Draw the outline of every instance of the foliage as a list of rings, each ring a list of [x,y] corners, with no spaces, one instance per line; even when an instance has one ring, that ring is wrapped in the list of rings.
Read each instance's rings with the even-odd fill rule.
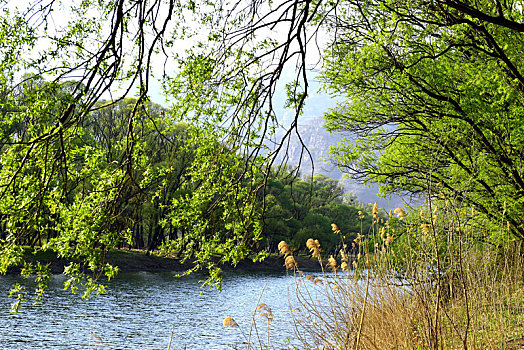
[[[292,47],[297,44],[304,49],[306,21],[314,6],[290,1],[261,7],[255,2],[244,8],[240,3],[187,2],[146,0],[54,1],[41,0],[25,4],[0,0],[2,15],[0,21],[0,114],[0,172],[1,272],[22,263],[21,245],[57,251],[70,264],[71,283],[91,285],[102,274],[112,277],[115,271],[105,265],[104,256],[109,248],[134,242],[152,251],[167,237],[183,247],[184,258],[196,262],[199,267],[214,267],[211,255],[236,263],[258,239],[260,210],[254,203],[261,184],[266,181],[276,154],[283,148],[284,139],[262,159],[263,140],[277,128],[273,96],[285,66],[293,61],[305,63],[305,57]],[[306,66],[302,64],[301,75],[288,91],[289,106],[295,114],[295,125],[308,93]],[[169,110],[162,110],[149,102],[150,81],[161,77],[162,89],[169,98]],[[269,36],[257,37],[259,31],[283,28],[289,36],[280,42]],[[267,23],[266,11],[275,14],[279,20]],[[174,125],[186,128],[184,138]],[[293,132],[290,127],[285,139]]]
[[[70,278],[64,285],[75,292],[81,284],[84,288],[84,298],[93,292],[99,293],[105,289],[96,282],[100,274],[112,279],[118,270],[105,262],[105,254],[113,247],[123,243],[131,244],[133,237],[131,230],[133,217],[132,212],[144,192],[160,186],[172,174],[173,166],[166,157],[161,160],[167,164],[163,170],[158,168],[159,160],[154,158],[162,149],[148,134],[153,129],[152,122],[157,129],[163,121],[156,105],[140,105],[137,99],[128,99],[112,104],[100,101],[94,113],[84,116],[82,123],[73,128],[66,128],[53,112],[70,97],[69,88],[75,82],[59,85],[27,76],[28,85],[23,85],[23,92],[16,96],[21,107],[18,111],[11,113],[11,121],[20,120],[5,136],[1,161],[3,188],[1,201],[2,225],[0,232],[3,253],[1,267],[3,274],[12,265],[23,265],[22,274],[27,277],[35,273],[40,281],[37,292],[37,300],[44,293],[49,267],[36,264],[23,264],[23,246],[30,246],[36,255],[39,251],[55,251],[59,258],[69,262],[64,271]],[[141,139],[133,137],[125,121],[128,113],[135,113],[134,123],[141,134]],[[46,107],[37,114],[30,108],[31,98]],[[171,134],[171,143],[176,142],[176,134]]]
[[[73,291],[83,284],[86,298],[92,291],[103,290],[96,282],[100,275],[112,278],[117,270],[105,263],[105,255],[112,247],[137,244],[152,251],[167,239],[183,246],[183,258],[196,263],[197,268],[213,268],[217,262],[210,257],[235,263],[245,255],[259,235],[254,199],[262,179],[252,176],[257,163],[260,139],[256,131],[269,125],[257,122],[267,100],[259,99],[260,89],[246,71],[237,68],[254,59],[252,48],[226,50],[222,56],[213,58],[198,52],[198,44],[191,53],[173,46],[175,40],[189,39],[198,32],[184,22],[192,17],[212,34],[207,38],[211,47],[220,42],[217,20],[225,17],[225,11],[212,4],[165,2],[143,0],[131,3],[120,1],[38,1],[25,7],[2,1],[1,39],[0,120],[0,223],[1,257],[0,272],[5,273],[9,267],[23,265],[22,246],[27,245],[36,250],[53,250],[70,263],[65,272],[71,277],[65,285]],[[169,111],[148,102],[149,80],[159,72],[153,61],[166,52],[181,66],[174,74],[164,76],[164,87],[173,99]],[[235,74],[236,80],[211,79],[224,70]],[[40,268],[28,266],[23,274],[40,273]],[[116,91],[123,97],[106,101],[106,97]],[[54,14],[59,11],[64,20],[55,22]]]
[[[102,274],[111,279],[117,270],[105,263],[105,253],[113,247],[135,245],[151,251],[161,246],[166,254],[174,254],[219,278],[220,263],[236,264],[254,249],[273,251],[282,237],[298,244],[326,224],[336,222],[349,237],[370,228],[374,209],[346,206],[337,182],[318,175],[309,182],[297,180],[297,170],[281,175],[274,161],[277,153],[285,150],[287,141],[295,132],[309,92],[307,58],[319,30],[332,31],[333,44],[323,55],[324,79],[331,90],[348,98],[327,117],[329,128],[357,133],[360,141],[333,149],[340,165],[361,179],[385,183],[384,190],[436,195],[448,200],[464,200],[492,223],[504,217],[513,236],[523,238],[522,122],[521,15],[519,4],[482,1],[471,5],[456,1],[409,2],[392,0],[330,2],[285,0],[279,3],[201,2],[152,1],[38,1],[21,10],[3,0],[0,24],[0,152],[0,273],[13,266],[24,266],[23,247],[55,251],[69,263],[67,288],[85,287],[86,294],[103,290],[95,283]],[[271,150],[264,143],[279,126],[275,106],[278,84],[286,85],[287,100],[283,105],[294,113],[293,122]],[[151,80],[159,77],[169,105],[165,109],[148,101]],[[45,275],[45,266],[26,266],[24,274]],[[283,82],[285,67],[295,66],[297,75],[289,82]],[[57,23],[52,16],[59,11],[69,14]],[[287,35],[278,40],[271,31],[284,31]],[[493,242],[507,239],[491,233]],[[335,249],[335,241],[326,243],[327,250]]]
[[[341,12],[329,20],[329,29],[337,32],[327,54],[323,77],[331,92],[344,96],[345,100],[327,115],[327,125],[330,130],[343,130],[359,135],[356,142],[347,141],[332,149],[339,165],[358,178],[381,183],[384,193],[399,192],[462,200],[493,223],[497,223],[503,211],[513,236],[524,239],[523,202],[524,185],[521,162],[523,158],[523,85],[521,51],[523,38],[522,13],[516,2],[482,1],[473,4],[459,1],[379,1],[347,1],[340,5]],[[501,244],[493,235],[492,240]]]
[[[361,231],[369,232],[371,228],[372,215],[365,213],[365,208],[349,205],[342,203],[344,192],[337,180],[331,179],[321,174],[304,180],[293,178],[289,174],[283,173],[279,182],[278,176],[267,183],[265,190],[265,200],[267,208],[263,213],[264,226],[263,226],[261,247],[271,252],[276,252],[278,243],[284,240],[290,243],[295,250],[305,250],[305,243],[311,236],[323,241],[323,249],[326,254],[336,253],[339,240],[329,228],[332,223],[336,223],[346,235],[348,240],[352,241]],[[358,214],[360,210],[362,217]]]

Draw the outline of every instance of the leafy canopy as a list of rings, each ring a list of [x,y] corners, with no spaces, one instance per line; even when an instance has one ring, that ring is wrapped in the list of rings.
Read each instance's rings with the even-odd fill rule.
[[[275,88],[287,63],[304,62],[304,57],[294,47],[304,48],[306,22],[312,4],[295,2],[239,7],[240,3],[188,2],[146,0],[132,1],[39,1],[23,4],[0,0],[0,50],[0,273],[14,266],[23,267],[23,275],[37,274],[40,281],[37,298],[42,295],[50,267],[26,259],[27,252],[54,252],[66,263],[67,287],[74,291],[83,286],[84,296],[104,290],[97,282],[100,276],[113,277],[118,270],[105,261],[108,251],[117,246],[137,244],[147,236],[148,251],[161,245],[167,253],[175,252],[198,268],[208,269],[216,280],[219,274],[219,263],[236,263],[247,255],[259,239],[261,210],[256,204],[256,195],[269,175],[275,153],[282,149],[284,142],[279,143],[275,151],[262,154],[264,139],[277,127],[273,100]],[[307,94],[305,67],[302,63],[302,84],[295,84],[288,94],[297,118],[285,137],[296,131],[296,121]],[[148,101],[152,79],[157,79],[169,101],[165,110]],[[255,33],[282,27],[289,35],[280,42],[265,34],[261,40]],[[18,301],[26,300],[28,292],[18,285],[13,291]],[[184,125],[183,136],[176,126]]]
[[[348,1],[341,4],[342,12],[330,20],[329,28],[337,33],[328,52],[322,78],[332,92],[344,96],[345,100],[326,116],[329,130],[347,131],[358,135],[357,142],[346,142],[332,149],[339,165],[358,178],[381,183],[384,193],[397,192],[434,196],[463,201],[480,212],[491,222],[506,221],[513,236],[524,240],[523,198],[524,190],[524,176],[522,165],[524,145],[523,93],[524,85],[522,53],[524,34],[522,11],[518,2],[481,1],[474,4],[458,1]]]
[[[117,270],[104,260],[111,248],[143,239],[147,230],[149,249],[160,245],[169,253],[175,253],[218,276],[218,262],[238,263],[260,241],[261,231],[260,219],[266,206],[255,204],[261,188],[269,182],[276,153],[283,151],[296,128],[309,92],[308,72],[310,52],[318,56],[318,34],[326,34],[333,40],[327,51],[320,49],[324,80],[330,90],[347,98],[326,117],[329,129],[356,132],[359,142],[341,145],[333,150],[340,165],[358,178],[384,183],[384,190],[444,196],[464,200],[493,222],[504,215],[513,236],[524,239],[522,154],[523,140],[522,10],[519,2],[479,1],[474,3],[452,0],[415,1],[385,0],[331,2],[286,0],[279,2],[186,2],[149,0],[127,1],[36,1],[21,10],[2,0],[0,23],[0,251],[0,273],[15,265],[24,266],[24,246],[36,251],[52,250],[67,261],[68,289],[84,285],[86,294],[104,291],[96,282],[101,274],[111,278]],[[275,105],[278,84],[286,85],[287,105],[295,117],[273,150],[265,149],[264,142],[279,125]],[[169,104],[164,110],[148,101],[152,79],[159,79]],[[42,283],[37,292],[43,294],[48,267],[26,262],[23,274],[36,273]],[[318,197],[318,211],[302,214],[309,221],[322,220],[329,208]],[[291,82],[282,80],[286,67],[297,68]],[[26,293],[20,288],[13,291],[22,300]],[[139,219],[146,212],[149,220]],[[332,205],[333,212],[342,210]]]

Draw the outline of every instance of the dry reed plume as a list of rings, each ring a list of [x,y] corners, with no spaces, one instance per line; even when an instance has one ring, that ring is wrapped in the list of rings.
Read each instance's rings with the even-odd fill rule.
[[[354,240],[359,252],[353,263],[354,270],[343,274],[324,274],[323,279],[310,276],[302,277],[313,284],[297,283],[297,295],[302,311],[296,316],[297,335],[306,349],[524,349],[524,299],[523,252],[521,243],[510,239],[504,239],[499,247],[476,240],[480,231],[487,228],[472,220],[475,210],[459,210],[449,204],[440,209],[436,204],[429,210],[421,210],[419,215],[409,215],[403,208],[397,208],[385,221],[379,217],[378,207],[373,206],[374,232],[366,236],[361,233]],[[348,254],[343,248],[336,257],[329,256],[327,267],[333,271],[348,269]],[[309,239],[306,247],[318,258],[320,244],[317,240]],[[332,225],[332,232],[343,237],[338,226]],[[339,268],[336,258],[341,259]],[[503,230],[508,231],[504,221]]]
[[[418,349],[438,350],[451,349],[524,349],[524,251],[521,242],[511,239],[503,213],[500,227],[486,226],[474,209],[465,209],[446,201],[430,204],[426,208],[408,211],[400,207],[383,216],[375,203],[371,211],[374,221],[371,233],[357,233],[349,249],[344,235],[336,224],[331,225],[332,232],[340,238],[340,250],[329,256],[323,276],[305,275],[299,271],[291,249],[285,241],[280,242],[277,249],[285,256],[285,269],[295,271],[296,295],[299,305],[290,309],[298,338],[305,349]],[[310,237],[305,246],[322,267],[320,242]],[[254,313],[269,324],[273,319],[272,310],[265,304],[259,304]],[[258,338],[261,350],[264,346],[270,347],[269,326],[266,345]],[[225,318],[224,326],[237,326],[233,319]],[[486,237],[498,240],[498,246],[486,241]],[[361,221],[365,216],[359,211],[358,217]]]

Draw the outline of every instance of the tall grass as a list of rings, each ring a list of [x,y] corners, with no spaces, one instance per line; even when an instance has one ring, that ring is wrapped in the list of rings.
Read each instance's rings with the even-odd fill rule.
[[[333,234],[340,235],[342,249],[325,261],[321,259],[321,242],[312,238],[306,243],[313,259],[317,258],[324,272],[322,277],[313,277],[300,272],[289,246],[284,242],[279,243],[279,249],[285,256],[285,267],[296,274],[296,298],[299,304],[291,313],[297,337],[305,349],[524,349],[524,253],[522,242],[513,238],[501,212],[499,225],[491,224],[471,208],[465,208],[444,199],[439,201],[430,201],[422,208],[407,210],[399,208],[388,215],[380,215],[377,206],[373,208],[374,224],[371,232],[361,232],[352,242],[348,242],[336,224],[332,225]],[[264,348],[270,348],[269,339]]]
[[[343,271],[349,255],[344,249],[328,260],[328,266],[334,273],[325,273],[321,283],[308,276],[302,276],[296,290],[303,311],[295,318],[297,334],[305,349],[524,349],[524,286],[522,242],[512,239],[502,219],[500,227],[488,226],[473,210],[450,205],[449,200],[436,203],[430,203],[423,209],[407,211],[399,209],[387,216],[386,220],[380,218],[376,206],[373,212],[375,219],[373,232],[360,234],[352,243],[359,249],[349,266],[356,267],[351,271]],[[341,232],[334,224],[333,231],[341,236],[343,247],[348,247]],[[320,249],[317,241],[315,249]]]

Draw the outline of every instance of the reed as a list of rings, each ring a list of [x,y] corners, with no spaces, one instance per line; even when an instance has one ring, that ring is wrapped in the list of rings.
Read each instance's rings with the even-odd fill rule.
[[[361,233],[353,242],[358,250],[352,270],[348,270],[348,252],[343,249],[337,256],[329,256],[327,267],[331,273],[325,272],[321,283],[311,276],[301,276],[295,290],[302,310],[295,318],[297,335],[305,349],[524,349],[524,267],[522,243],[510,238],[504,226],[491,236],[498,236],[498,245],[491,240],[480,240],[478,235],[484,236],[486,227],[473,219],[474,211],[437,202],[424,209],[410,210],[399,208],[389,215],[389,220],[382,222],[375,205],[373,212],[375,219],[373,232],[365,235]],[[306,246],[316,258],[320,243],[311,238]],[[332,225],[334,233],[344,237],[336,225]]]

